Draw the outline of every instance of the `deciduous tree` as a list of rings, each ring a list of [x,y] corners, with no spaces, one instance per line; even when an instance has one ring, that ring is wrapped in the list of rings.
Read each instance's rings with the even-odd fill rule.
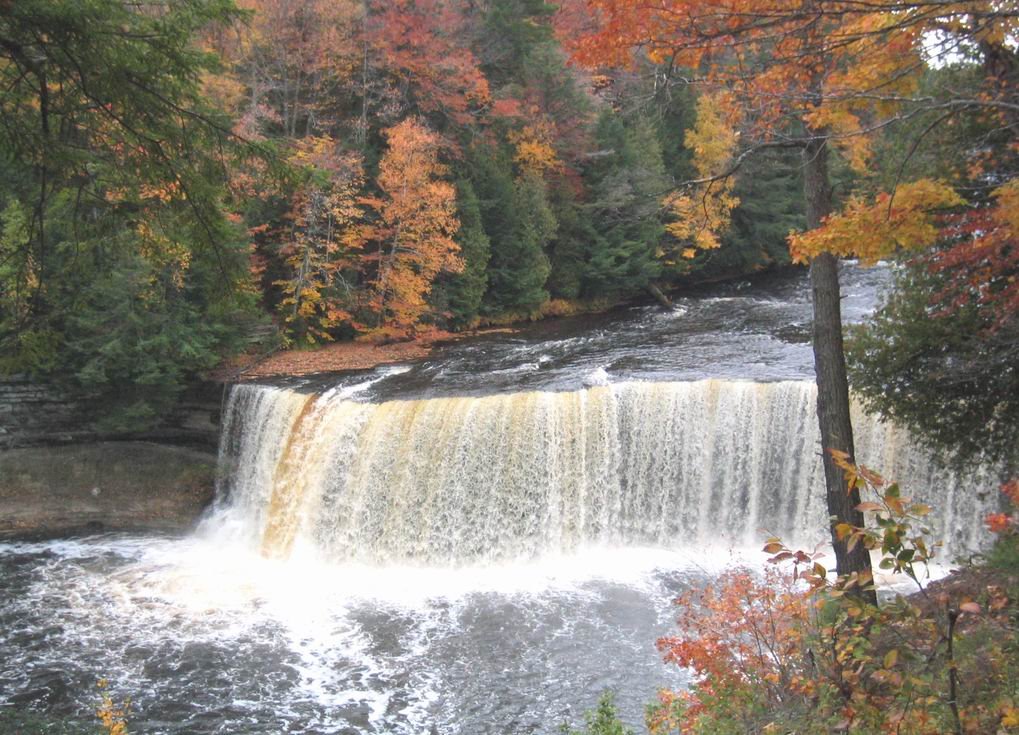
[[[300,140],[292,157],[294,164],[304,168],[305,180],[295,193],[285,226],[275,234],[283,241],[279,252],[287,269],[286,277],[276,282],[283,295],[278,308],[288,331],[299,341],[311,344],[332,339],[330,330],[352,319],[350,305],[353,300],[351,284],[345,280],[343,270],[356,271],[355,259],[360,247],[357,234],[362,212],[357,202],[364,184],[360,157],[342,152],[336,142],[326,136]]]
[[[485,113],[491,101],[488,81],[481,72],[478,61],[468,46],[463,32],[464,20],[458,4],[449,0],[393,0],[373,6],[371,20],[365,25],[366,41],[373,50],[384,71],[392,77],[394,96],[403,98],[403,108],[395,111],[405,115],[412,107],[420,114],[435,118],[439,121],[464,126],[474,122]]]
[[[715,145],[704,146],[701,176],[692,184],[710,228],[713,213],[724,214],[727,193],[723,183],[754,152],[773,147],[796,147],[802,149],[807,230],[820,229],[835,209],[828,160],[834,147],[859,170],[868,164],[870,135],[891,123],[938,107],[947,113],[986,108],[1006,116],[1016,109],[1015,90],[994,82],[1007,78],[1014,53],[1008,45],[1019,27],[1019,10],[993,2],[902,2],[883,0],[872,3],[804,1],[735,0],[721,4],[692,0],[647,3],[636,0],[586,0],[588,15],[568,14],[591,23],[588,33],[573,31],[567,39],[579,61],[590,65],[629,64],[638,52],[671,69],[682,69],[703,86],[703,94],[712,104],[704,110],[738,133],[729,156],[715,156]],[[846,479],[828,450],[854,453],[841,329],[836,255],[818,248],[809,250],[814,311],[813,340],[829,512],[836,518],[857,525],[861,521],[856,494],[846,492]],[[943,57],[961,53],[978,54],[992,80],[983,90],[962,92],[944,100],[916,96],[919,78],[931,55]],[[869,559],[862,549],[851,550],[832,532],[839,572],[868,571]],[[881,238],[884,245],[897,244],[897,238]]]
[[[459,226],[456,215],[456,192],[452,184],[445,180],[449,169],[439,161],[440,137],[415,118],[409,118],[384,132],[389,146],[382,159],[377,181],[382,196],[362,200],[377,214],[377,221],[363,229],[364,238],[375,251],[376,272],[371,285],[370,307],[375,316],[375,327],[389,326],[396,332],[412,331],[428,309],[427,297],[438,274],[444,271],[460,271],[463,266],[455,236]]]
[[[357,0],[242,0],[241,6],[251,12],[247,23],[220,45],[233,65],[237,77],[247,88],[246,98],[237,111],[248,126],[288,138],[336,132],[337,89],[350,89],[358,71],[362,57],[358,34],[360,17],[363,9]]]

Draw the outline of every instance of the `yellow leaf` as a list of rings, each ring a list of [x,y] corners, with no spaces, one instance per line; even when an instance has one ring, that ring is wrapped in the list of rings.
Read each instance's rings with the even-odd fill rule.
[[[883,663],[883,667],[887,669],[894,667],[897,661],[898,657],[898,653],[897,649],[893,649],[888,651],[884,657]]]
[[[794,261],[802,263],[821,253],[830,253],[843,257],[858,257],[865,264],[871,264],[902,249],[913,250],[932,245],[936,240],[939,233],[933,222],[933,215],[936,211],[961,205],[963,201],[950,186],[941,182],[925,179],[900,186],[893,196],[885,193],[868,202],[858,197],[851,198],[843,212],[828,217],[819,228],[803,233],[791,233],[789,237],[790,251]]]

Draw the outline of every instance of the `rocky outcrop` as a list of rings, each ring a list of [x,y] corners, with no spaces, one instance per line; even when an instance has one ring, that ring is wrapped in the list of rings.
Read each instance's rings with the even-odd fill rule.
[[[73,392],[50,383],[35,381],[25,375],[0,376],[0,450],[22,447],[43,446],[115,440],[119,441],[136,440],[192,447],[215,452],[218,440],[220,406],[224,388],[222,384],[210,382],[196,383],[189,387],[171,413],[161,417],[158,424],[146,431],[122,434],[100,431],[95,425],[97,411],[102,409],[91,396]]]
[[[216,457],[213,453],[178,447],[133,441],[129,442],[109,442],[11,449],[0,452],[0,538],[52,536],[83,532],[116,531],[183,531],[191,527],[211,500],[214,492]]]
[[[0,378],[0,449],[42,443],[65,443],[72,440],[90,422],[89,402],[84,398],[73,399],[47,384],[34,382],[27,377],[14,375]]]

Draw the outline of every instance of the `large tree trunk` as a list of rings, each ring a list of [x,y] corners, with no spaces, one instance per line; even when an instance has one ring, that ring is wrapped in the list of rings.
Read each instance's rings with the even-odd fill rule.
[[[870,553],[859,544],[850,552],[846,542],[839,539],[833,529],[837,523],[848,523],[855,526],[863,525],[863,514],[855,508],[860,502],[859,492],[855,488],[850,491],[844,472],[837,466],[828,450],[835,449],[854,457],[854,446],[849,403],[848,382],[844,358],[837,257],[827,253],[814,257],[810,268],[813,314],[812,342],[817,386],[817,407],[826,484],[827,508],[832,519],[831,532],[838,573],[845,576],[853,572],[871,572]],[[832,193],[829,179],[827,139],[820,134],[804,148],[804,164],[807,229],[817,228],[832,209]],[[876,595],[870,591],[863,596],[876,604]]]

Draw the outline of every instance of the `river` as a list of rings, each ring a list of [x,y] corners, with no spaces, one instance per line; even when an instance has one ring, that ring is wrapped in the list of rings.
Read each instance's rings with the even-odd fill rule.
[[[687,673],[662,663],[654,641],[673,630],[675,596],[741,560],[761,561],[754,551],[771,532],[809,545],[823,540],[823,492],[814,421],[808,290],[801,272],[706,288],[678,300],[673,310],[638,305],[601,316],[562,320],[455,343],[428,360],[341,376],[320,376],[236,387],[225,405],[217,502],[194,533],[184,538],[119,535],[0,545],[0,703],[86,719],[97,701],[95,680],[107,678],[115,698],[131,698],[131,733],[553,733],[564,720],[577,724],[603,691],[613,690],[625,719],[636,727],[658,687],[683,687]],[[905,434],[856,410],[860,454],[873,465],[899,477],[938,507],[935,523],[956,553],[979,544],[981,501],[972,489],[977,479],[939,474]],[[848,268],[844,270],[844,319],[856,322],[872,311],[889,279],[889,268]]]

